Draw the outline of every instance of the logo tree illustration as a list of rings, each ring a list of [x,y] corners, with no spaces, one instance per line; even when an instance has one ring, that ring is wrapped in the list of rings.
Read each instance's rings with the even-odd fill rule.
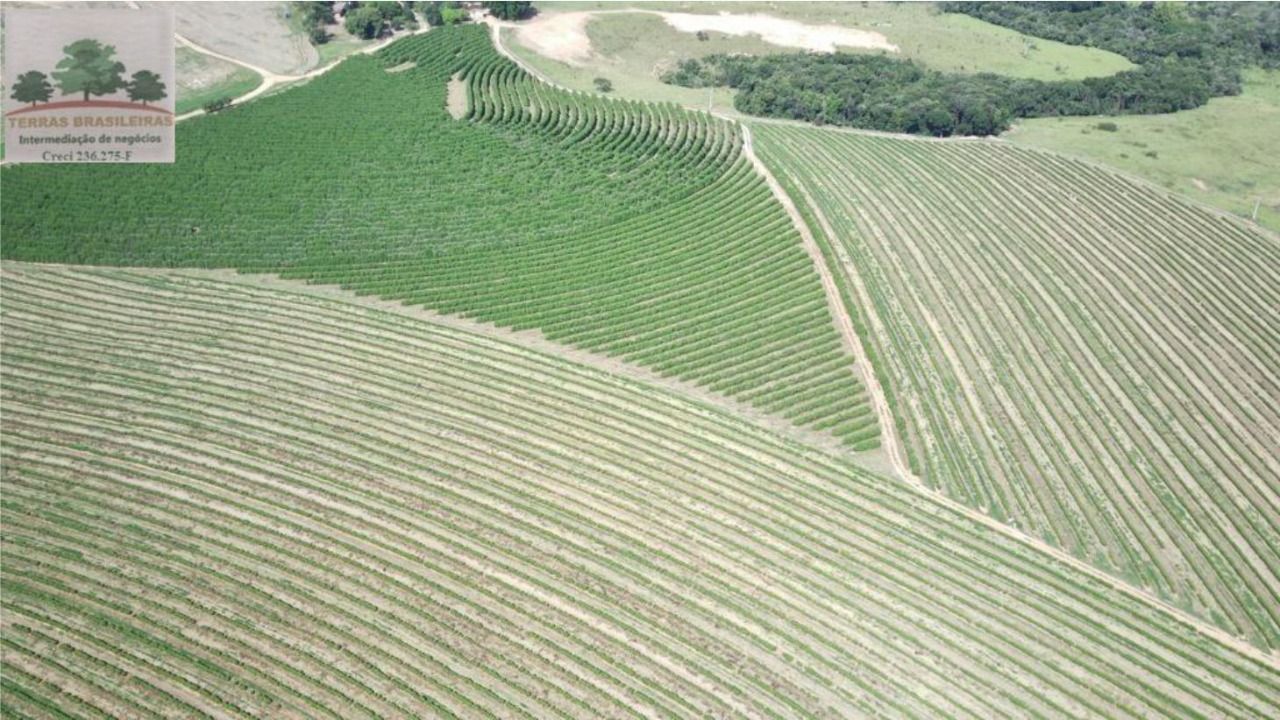
[[[99,41],[85,38],[74,42],[64,48],[65,58],[58,63],[53,75],[63,95],[81,92],[86,102],[92,95],[109,95],[127,86],[121,75],[126,71],[123,63],[114,60],[115,46],[103,46]]]
[[[10,97],[20,102],[29,103],[34,106],[39,102],[48,102],[52,96],[53,88],[44,73],[33,70],[22,74],[16,80]]]
[[[142,70],[133,74],[132,78],[127,87],[127,92],[130,99],[134,101],[140,101],[145,105],[151,101],[157,101],[166,97],[165,86],[157,74],[147,70]]]

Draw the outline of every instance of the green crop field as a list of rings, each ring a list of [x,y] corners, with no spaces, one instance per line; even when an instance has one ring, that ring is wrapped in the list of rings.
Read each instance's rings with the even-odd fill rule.
[[[736,126],[675,108],[589,98],[542,86],[494,52],[482,27],[449,28],[400,41],[372,56],[355,57],[304,86],[217,116],[185,122],[178,128],[179,159],[175,165],[23,166],[3,170],[4,259],[46,262],[234,268],[326,283],[520,329],[538,329],[551,339],[603,352],[704,386],[836,437],[858,450],[877,446],[877,423],[831,321],[818,278],[787,216],[743,157]],[[471,103],[468,121],[454,121],[445,110],[446,84],[456,74],[466,77]],[[409,61],[417,65],[406,72],[385,72]]]
[[[1266,647],[1280,645],[1280,314],[1280,245],[1276,238],[1099,167],[997,142],[939,142],[753,123],[757,147],[810,208],[811,226],[833,247],[872,334],[874,351],[896,403],[894,408],[912,469],[933,487],[1061,546]]]
[[[264,287],[247,278],[201,272],[50,268],[7,262],[3,276],[3,547],[4,699],[14,716],[584,717],[847,717],[851,714],[933,717],[1082,716],[1268,717],[1280,712],[1280,673],[1079,570],[1057,562],[954,506],[668,392],[468,330],[342,300]]]

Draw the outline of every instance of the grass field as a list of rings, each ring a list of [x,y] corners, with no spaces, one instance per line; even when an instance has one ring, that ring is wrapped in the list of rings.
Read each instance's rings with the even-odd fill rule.
[[[1112,53],[1030,37],[967,16],[935,13],[928,4],[906,3],[760,3],[691,3],[671,2],[637,3],[553,2],[536,4],[545,13],[617,10],[630,7],[662,11],[702,13],[761,13],[816,25],[831,24],[878,32],[900,48],[902,57],[916,59],[935,69],[959,72],[988,72],[1044,80],[1081,78],[1108,75],[1133,67],[1126,59]],[[754,54],[801,51],[766,43],[754,36],[736,37],[709,31],[709,41],[698,41],[694,35],[673,29],[659,17],[629,14],[601,14],[585,26],[595,54],[581,67],[550,59],[521,44],[516,33],[504,30],[504,44],[525,61],[559,84],[582,91],[592,91],[594,77],[608,77],[620,97],[706,108],[709,92],[665,85],[657,78],[680,59],[716,53],[745,53]],[[717,89],[713,106],[718,112],[732,112],[732,90]]]
[[[262,77],[251,70],[203,54],[184,47],[177,47],[175,65],[178,76],[176,103],[176,114],[182,114],[201,107],[206,103],[224,97],[237,97],[252,90],[262,83]]]
[[[18,716],[256,716],[757,717],[943,716],[1268,717],[1280,713],[1280,673],[928,496],[659,389],[529,350],[472,330],[225,274],[36,267],[6,261],[0,288],[4,319],[3,378],[3,684],[6,712]]]
[[[744,401],[796,424],[833,435],[859,451],[878,445],[877,421],[833,324],[817,273],[786,213],[741,153],[739,131],[728,123],[673,108],[586,98],[541,86],[493,51],[483,27],[446,28],[397,42],[374,56],[355,57],[305,85],[216,116],[185,121],[178,128],[179,161],[173,165],[25,166],[3,169],[3,257],[44,262],[237,268],[332,284],[519,329],[538,329],[552,340],[610,354]],[[459,123],[445,112],[446,82],[458,72],[467,76],[471,118]],[[418,64],[407,72],[385,72],[408,61]]]
[[[935,142],[753,122],[758,150],[810,208],[812,223],[844,266],[865,328],[870,327],[878,368],[890,389],[912,466],[925,482],[1174,601],[1266,647],[1280,645],[1280,403],[1280,242],[1259,232],[1092,165],[995,142]]]
[[[1258,205],[1258,223],[1280,233],[1280,131],[1280,71],[1251,70],[1245,73],[1244,91],[1241,96],[1216,98],[1201,108],[1165,115],[1073,118],[1042,118],[1021,121],[1006,137],[1016,143],[1058,151],[1103,162],[1247,219]],[[1099,122],[1115,123],[1116,132],[1098,129]]]

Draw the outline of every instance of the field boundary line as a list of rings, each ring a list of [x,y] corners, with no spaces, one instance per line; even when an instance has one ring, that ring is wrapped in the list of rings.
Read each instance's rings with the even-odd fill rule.
[[[922,479],[912,473],[898,453],[890,452],[890,461],[906,485],[944,506],[1031,548],[1049,556],[1145,604],[1155,610],[1163,612],[1209,638],[1273,669],[1280,670],[1280,651],[1268,652],[1216,626],[1068,553],[1064,550],[1045,541],[999,521],[992,517],[926,486]],[[866,309],[869,333],[884,334],[883,326],[871,303],[866,288],[842,251],[831,226],[806,189],[797,180],[795,187],[829,239],[844,268],[842,273],[855,287],[859,299]],[[886,451],[900,447],[890,413],[890,424],[881,428],[882,446]],[[883,389],[868,382],[868,392],[876,401],[883,398]],[[826,265],[824,260],[819,257],[814,260]]]
[[[742,130],[742,152],[769,187],[775,199],[781,204],[801,238],[803,246],[819,276],[832,322],[840,336],[845,349],[852,357],[855,372],[859,374],[876,414],[880,427],[881,448],[888,457],[894,472],[907,483],[924,489],[923,480],[911,474],[910,469],[902,460],[895,431],[894,419],[886,397],[854,326],[848,309],[844,304],[832,273],[813,234],[792,200],[770,170],[755,153],[751,131],[747,123],[738,123]]]

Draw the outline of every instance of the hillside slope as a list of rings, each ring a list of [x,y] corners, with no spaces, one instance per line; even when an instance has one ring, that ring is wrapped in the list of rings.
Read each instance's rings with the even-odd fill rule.
[[[1280,647],[1280,270],[1280,245],[1274,237],[1092,165],[994,142],[938,142],[752,122],[756,148],[802,203],[858,293],[851,295],[863,317],[915,472],[933,487],[1063,547],[1266,647]]]
[[[5,335],[3,350],[3,685],[6,710],[19,714],[224,716],[787,717],[915,716],[920,717],[1269,717],[1280,713],[1280,674],[1274,664],[1231,649],[1169,615],[1055,561],[939,501],[666,392],[466,331],[401,314],[194,273],[56,268],[6,263],[0,285]]]
[[[788,216],[744,158],[735,125],[667,106],[607,101],[555,90],[538,83],[493,50],[484,27],[454,27],[397,41],[372,57],[354,57],[308,84],[221,114],[184,122],[177,128],[178,162],[173,165],[35,166],[5,167],[0,207],[5,259],[107,265],[237,268],[327,283],[521,329],[537,328],[554,340],[614,355],[744,401],[809,428],[833,434],[855,450],[877,446],[878,424],[831,320],[818,277]],[[468,119],[456,122],[446,111],[446,85],[456,76],[468,84]]]

